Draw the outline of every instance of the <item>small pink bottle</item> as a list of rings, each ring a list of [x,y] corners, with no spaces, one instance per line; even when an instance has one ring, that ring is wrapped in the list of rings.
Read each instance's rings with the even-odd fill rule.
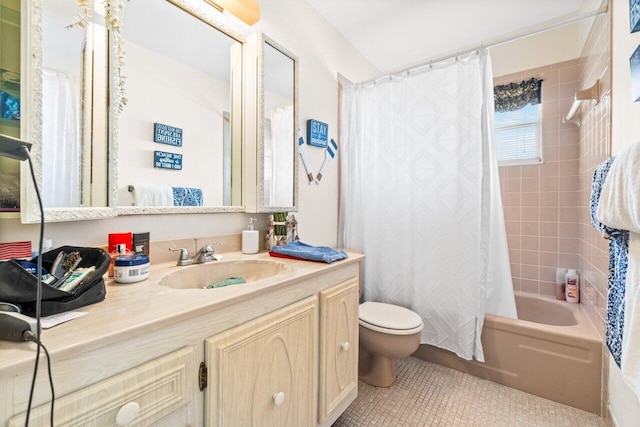
[[[566,298],[567,302],[574,303],[579,303],[579,278],[577,273],[575,269],[569,269],[565,277],[566,291]]]

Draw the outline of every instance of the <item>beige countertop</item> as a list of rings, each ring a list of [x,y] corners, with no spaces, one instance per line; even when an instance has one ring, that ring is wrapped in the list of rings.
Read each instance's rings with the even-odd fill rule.
[[[158,329],[272,292],[293,285],[303,279],[308,279],[362,261],[365,256],[357,252],[347,250],[348,258],[330,264],[272,257],[266,252],[250,255],[234,252],[223,253],[224,260],[203,264],[177,267],[174,261],[152,265],[149,278],[138,283],[120,284],[108,279],[106,299],[101,302],[75,310],[89,313],[84,316],[42,331],[42,341],[54,360],[66,358],[78,353],[94,350],[139,334],[149,334]],[[177,289],[161,284],[169,282],[166,277],[177,271],[192,271],[196,275],[201,268],[215,267],[216,263],[235,262],[241,260],[252,260],[260,262],[281,262],[282,270],[275,275],[243,284],[214,289]],[[36,344],[27,342],[18,343],[0,340],[0,376],[4,377],[32,367],[35,357]]]

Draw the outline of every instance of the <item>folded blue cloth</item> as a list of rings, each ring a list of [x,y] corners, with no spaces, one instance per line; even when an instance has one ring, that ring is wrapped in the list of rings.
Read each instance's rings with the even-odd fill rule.
[[[593,174],[590,202],[591,222],[594,229],[610,240],[609,247],[609,261],[608,284],[606,320],[606,342],[614,360],[620,368],[621,362],[622,340],[624,324],[624,307],[628,253],[629,231],[613,229],[600,222],[596,215],[602,188],[614,158],[608,159],[596,168]]]
[[[201,188],[177,187],[172,187],[173,191],[174,206],[203,206],[203,197]]]
[[[343,251],[339,251],[329,247],[313,246],[297,241],[295,241],[282,246],[275,246],[271,248],[271,252],[282,255],[307,260],[331,263],[335,261],[345,259],[348,257],[347,253]]]

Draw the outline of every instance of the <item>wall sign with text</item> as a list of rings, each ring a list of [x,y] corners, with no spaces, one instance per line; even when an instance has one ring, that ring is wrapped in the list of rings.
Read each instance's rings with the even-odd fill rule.
[[[161,151],[154,151],[154,167],[161,169],[182,170],[182,154],[173,153]]]
[[[319,147],[326,148],[328,144],[328,124],[315,120],[311,119],[307,121],[307,143],[313,146]]]
[[[183,129],[174,127],[159,123],[154,123],[154,142],[166,144],[174,146],[182,146],[182,139]]]

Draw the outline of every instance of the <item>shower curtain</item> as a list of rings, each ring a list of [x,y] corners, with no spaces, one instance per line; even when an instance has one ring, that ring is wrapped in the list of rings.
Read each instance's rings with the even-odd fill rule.
[[[341,100],[340,135],[342,143],[340,224],[339,245],[362,250],[366,256],[364,267],[363,299],[392,303],[412,309],[422,317],[424,324],[421,342],[448,349],[466,359],[484,360],[480,338],[487,304],[497,315],[516,316],[511,278],[493,142],[493,90],[490,60],[486,51],[476,51],[463,58],[454,59],[370,84],[351,85],[343,84]]]
[[[43,85],[42,96],[43,100],[42,123],[43,127],[42,138],[42,155],[43,159],[42,182],[42,194],[44,205],[48,207],[58,207],[81,206],[81,167],[82,157],[80,115],[80,82],[79,77],[63,72],[43,69]]]
[[[294,141],[294,114],[292,105],[275,108],[265,113],[266,124],[264,128],[264,183],[266,192],[264,203],[269,206],[290,206],[293,202],[293,188],[291,184],[291,171],[293,167],[295,154],[291,149],[291,141]]]

